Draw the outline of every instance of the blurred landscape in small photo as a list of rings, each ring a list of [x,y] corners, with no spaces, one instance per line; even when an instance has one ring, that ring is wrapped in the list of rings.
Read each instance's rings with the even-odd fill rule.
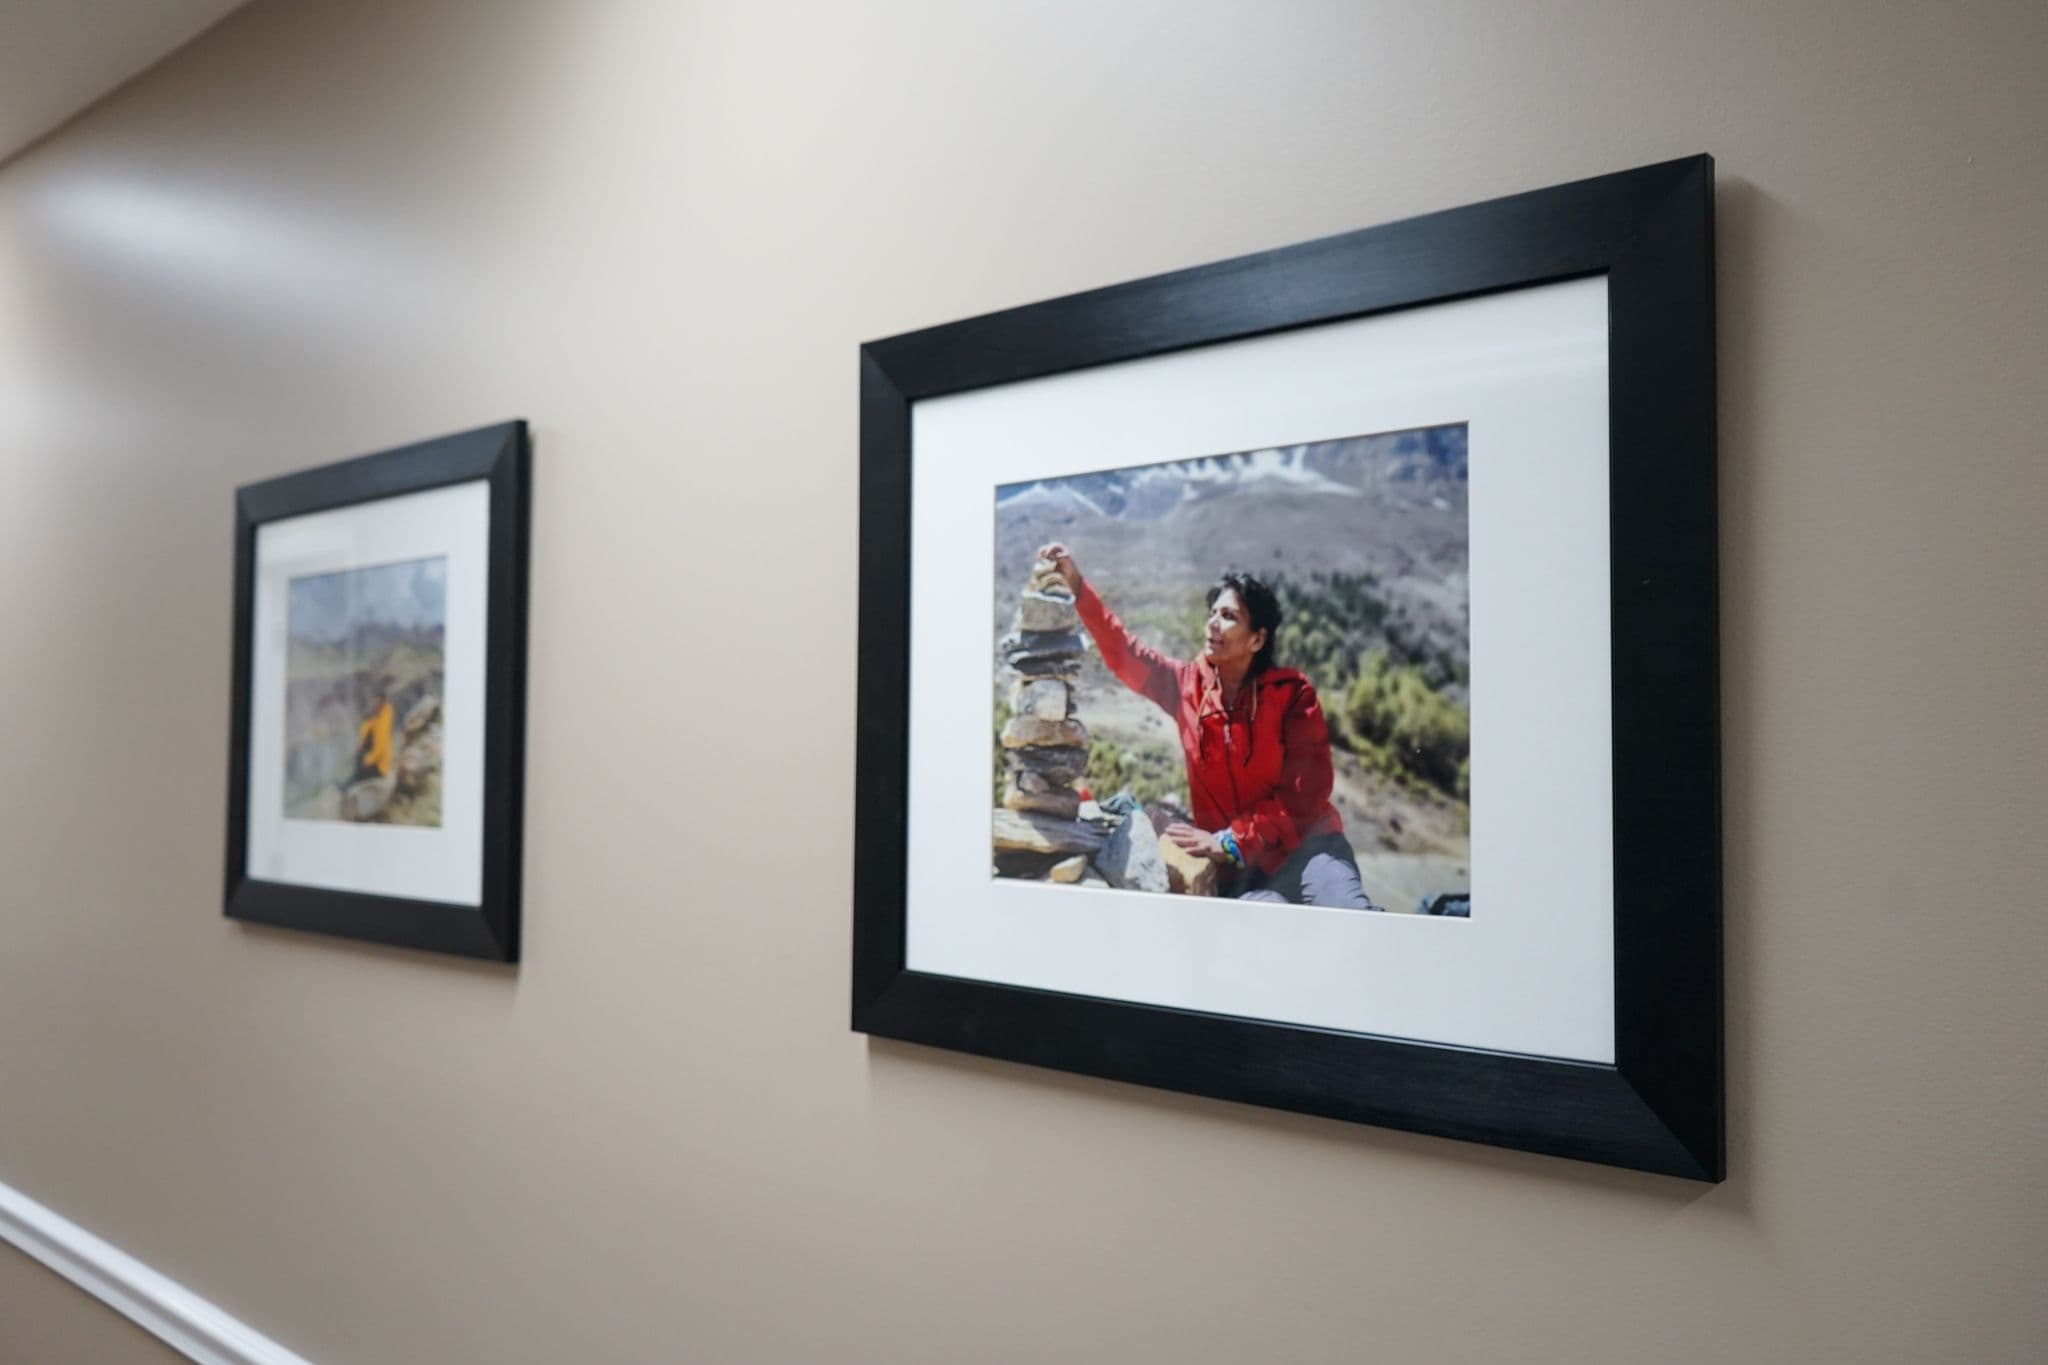
[[[1095,472],[1003,486],[996,493],[996,557],[993,594],[996,875],[1126,885],[1101,850],[1120,838],[1102,804],[1126,792],[1159,831],[1188,816],[1187,776],[1174,722],[1162,709],[1114,679],[1067,609],[1044,599],[1064,591],[1035,560],[1039,547],[1062,542],[1107,606],[1141,641],[1180,661],[1202,652],[1207,591],[1225,568],[1252,572],[1274,588],[1283,609],[1274,662],[1307,674],[1319,696],[1330,730],[1335,805],[1356,854],[1365,891],[1387,911],[1469,913],[1470,672],[1466,426],[1453,424]],[[1045,686],[1019,674],[1054,672],[1020,653],[1034,640],[1058,641],[1026,617],[1070,633],[1069,702],[1060,734],[1023,735],[1014,717]],[[1082,796],[1075,822],[1062,826],[1068,790]]]
[[[441,820],[446,558],[432,558],[296,578],[289,585],[288,659],[286,673],[284,806],[287,818],[438,827]]]

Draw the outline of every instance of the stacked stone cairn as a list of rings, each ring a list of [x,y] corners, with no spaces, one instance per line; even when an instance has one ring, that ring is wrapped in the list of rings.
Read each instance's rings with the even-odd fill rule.
[[[1090,743],[1086,727],[1074,715],[1074,686],[1086,648],[1072,594],[1052,562],[1040,560],[1021,594],[1015,628],[999,645],[1005,665],[1016,675],[1009,698],[1012,716],[1001,735],[1006,773],[1001,808],[996,811],[994,836],[1000,870],[1010,874],[1051,875],[1055,880],[1078,881],[1086,874],[1088,858],[1101,847],[1106,836],[1103,820],[1082,818],[1082,798],[1072,785],[1086,773]]]
[[[1016,677],[1010,693],[1011,718],[1001,735],[1006,775],[1000,807],[994,811],[995,870],[1001,875],[1203,896],[1215,894],[1215,864],[1160,839],[1146,813],[1126,797],[1107,814],[1093,801],[1084,802],[1073,784],[1087,772],[1090,743],[1086,727],[1075,717],[1074,688],[1086,647],[1072,594],[1050,561],[1038,561],[1020,599],[1015,629],[1000,642],[1001,657]]]

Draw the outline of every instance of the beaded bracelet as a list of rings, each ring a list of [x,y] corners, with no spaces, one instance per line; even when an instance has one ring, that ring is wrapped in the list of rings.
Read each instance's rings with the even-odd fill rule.
[[[1219,843],[1233,864],[1241,868],[1246,865],[1238,844],[1233,833],[1227,829],[1220,832],[1218,836]]]

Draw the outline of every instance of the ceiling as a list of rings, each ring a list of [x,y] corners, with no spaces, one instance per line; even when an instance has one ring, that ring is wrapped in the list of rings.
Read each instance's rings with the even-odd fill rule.
[[[0,0],[0,162],[6,159],[176,49],[243,4],[246,0]]]

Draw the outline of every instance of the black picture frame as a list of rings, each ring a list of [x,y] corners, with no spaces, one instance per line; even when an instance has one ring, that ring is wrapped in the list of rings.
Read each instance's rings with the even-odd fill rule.
[[[235,495],[234,631],[224,913],[234,919],[507,963],[519,958],[531,457],[527,425],[517,419],[245,485]],[[471,906],[258,879],[248,869],[253,637],[258,529],[269,522],[480,480],[489,487],[483,748],[481,903]]]
[[[860,350],[861,552],[852,1027],[859,1032],[1155,1087],[1707,1181],[1724,1178],[1719,789],[1713,161],[1702,154],[1090,291],[868,343]],[[1602,274],[1608,291],[1615,1060],[1611,1065],[1464,1049],[920,973],[906,969],[912,404],[936,397],[1246,337]]]

